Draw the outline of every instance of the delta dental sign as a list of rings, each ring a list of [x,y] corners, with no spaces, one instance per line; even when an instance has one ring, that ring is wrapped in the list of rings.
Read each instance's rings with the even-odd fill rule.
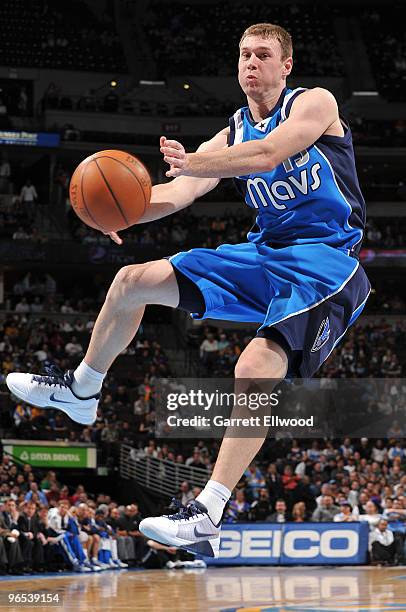
[[[63,442],[54,442],[50,444],[47,442],[37,442],[21,440],[3,440],[4,451],[23,463],[27,463],[34,467],[75,468],[88,468],[93,469],[97,467],[96,454],[96,449],[94,446],[82,445],[70,445]]]

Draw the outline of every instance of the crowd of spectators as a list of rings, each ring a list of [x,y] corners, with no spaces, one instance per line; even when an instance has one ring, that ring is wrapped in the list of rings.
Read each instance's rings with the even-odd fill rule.
[[[221,216],[195,215],[189,211],[181,211],[174,215],[149,223],[136,225],[121,233],[126,243],[152,247],[158,245],[169,250],[186,249],[197,247],[216,248],[224,243],[235,244],[247,241],[247,234],[255,222],[254,214],[241,208],[234,210],[230,209],[224,211]],[[404,249],[406,245],[406,222],[403,218],[383,217],[368,218],[362,248],[367,248],[389,250]],[[82,223],[71,210],[68,215],[70,231],[73,239],[83,244],[91,244],[110,245],[110,238]]]
[[[405,537],[406,533],[406,452],[405,431],[395,424],[387,439],[352,439],[348,438],[329,440],[295,440],[283,439],[265,442],[257,461],[249,466],[234,491],[224,515],[224,523],[253,522],[299,523],[318,522],[366,522],[370,530],[370,543],[371,562],[375,564],[399,564],[406,561]],[[147,456],[209,470],[209,474],[218,453],[218,441],[200,440],[188,456],[179,453],[179,446],[174,443],[159,445],[159,441],[152,440],[140,452]],[[185,506],[198,496],[201,489],[183,481],[176,498]]]
[[[360,115],[350,114],[348,118],[351,128],[354,144],[359,146],[366,145],[372,145],[378,147],[401,147],[405,146],[406,140],[406,123],[404,119],[389,120],[367,119]]]
[[[371,562],[375,564],[398,564],[405,561],[406,506],[406,444],[400,436],[381,440],[358,439],[324,440],[281,440],[265,443],[257,462],[250,465],[239,482],[225,511],[224,523],[250,522],[365,522],[369,525]],[[73,489],[60,482],[55,472],[37,473],[28,465],[18,466],[5,454],[0,469],[0,571],[16,574],[38,572],[65,568],[80,572],[97,571],[141,565],[160,567],[177,552],[145,540],[137,529],[141,518],[137,503],[120,506],[106,494],[91,495],[81,484]],[[200,440],[189,456],[180,454],[178,444],[160,444],[151,438],[141,452],[146,456],[206,469],[209,476],[218,451],[218,442]],[[184,481],[180,486],[177,498],[184,505],[196,498],[201,489]]]
[[[149,38],[152,55],[157,64],[161,77],[180,74],[195,74],[198,65],[199,75],[220,76],[234,74],[239,40],[244,29],[253,23],[257,23],[271,21],[284,27],[292,34],[295,50],[295,73],[302,75],[325,75],[336,76],[342,74],[343,64],[332,25],[332,7],[326,8],[323,4],[307,5],[272,5],[271,9],[266,5],[259,3],[247,4],[229,1],[219,5],[212,5],[209,12],[205,3],[188,5],[178,4],[179,10],[174,11],[172,6],[165,3],[155,2],[148,9],[145,25]]]
[[[239,211],[231,213],[228,209],[222,216],[212,217],[204,215],[198,217],[187,211],[178,213],[153,222],[134,226],[122,233],[124,241],[134,244],[164,247],[170,251],[185,248],[189,249],[195,247],[215,248],[224,243],[233,243],[246,242],[247,234],[254,222],[253,215]],[[110,239],[99,232],[84,225],[71,213],[70,218],[72,236],[83,244],[110,244]]]
[[[342,342],[337,347],[323,365],[319,372],[320,377],[349,378],[356,377],[365,378],[372,376],[379,378],[391,377],[399,378],[403,375],[404,351],[406,335],[406,323],[402,320],[391,323],[382,318],[363,325],[359,323],[350,328]],[[233,375],[236,362],[243,351],[255,335],[255,328],[250,335],[247,330],[243,331],[206,326],[189,332],[189,342],[191,346],[198,347],[201,363],[206,369],[207,374],[219,377],[225,377]]]
[[[135,440],[145,440],[154,432],[155,422],[154,401],[155,383],[158,378],[167,377],[170,373],[168,358],[160,343],[151,335],[145,334],[142,329],[130,345],[118,358],[105,380],[96,423],[92,427],[84,428],[74,425],[59,411],[42,410],[19,401],[7,402],[8,393],[4,394],[3,401],[8,403],[9,417],[4,411],[2,417],[3,427],[7,428],[11,436],[28,439],[67,440],[71,442],[91,442],[97,444],[100,459],[103,464],[113,466],[117,464],[120,444],[124,442],[131,443]],[[55,363],[64,370],[75,367],[83,357],[95,319],[71,317],[60,317],[56,320],[20,313],[5,318],[1,323],[0,356],[2,367],[0,382],[5,391],[5,377],[11,371],[29,371],[41,373],[48,364]],[[16,306],[27,303],[24,297]],[[69,307],[65,301],[61,308]]]
[[[386,99],[399,102],[405,100],[406,90],[406,35],[402,23],[404,8],[403,2],[399,0],[391,5],[391,12],[387,11],[385,6],[376,5],[362,11],[360,15],[360,22],[366,43],[366,47],[377,84],[379,90]]]
[[[71,2],[61,1],[56,5],[45,0],[34,0],[28,5],[22,0],[9,0],[1,3],[0,16],[3,23],[7,23],[8,27],[2,32],[2,61],[4,65],[72,70],[83,70],[101,72],[126,71],[126,62],[119,39],[115,30],[113,21],[108,12],[97,11],[97,15],[91,11],[85,2],[78,0]]]
[[[118,358],[105,380],[98,418],[94,426],[83,429],[70,426],[66,417],[58,412],[46,411],[15,401],[8,405],[11,415],[5,425],[18,437],[41,439],[67,439],[71,441],[92,441],[98,445],[102,461],[114,465],[118,459],[120,443],[138,441],[142,444],[155,429],[155,387],[157,379],[170,375],[171,369],[160,329],[145,322],[130,345]],[[15,370],[41,372],[48,363],[55,363],[63,370],[76,367],[85,353],[99,308],[105,297],[106,285],[96,277],[94,287],[70,284],[69,298],[57,288],[57,283],[50,273],[44,275],[29,273],[15,281],[12,294],[7,297],[8,314],[4,313],[0,326],[0,357],[2,368],[0,383],[4,385],[7,373]],[[373,318],[365,324],[356,323],[320,370],[319,376],[333,378],[402,378],[403,371],[406,324],[402,319],[394,320]],[[189,354],[202,376],[231,377],[240,354],[255,335],[255,328],[235,329],[203,326],[192,327],[188,333]],[[389,299],[385,302],[380,292],[371,294],[371,306],[366,306],[366,312],[404,313],[405,300],[388,285],[387,292]]]
[[[391,218],[382,218],[378,217],[369,219],[367,221],[365,236],[363,243],[363,248],[394,249],[403,249],[406,244],[406,219],[398,218],[395,225]]]
[[[101,91],[96,89],[87,89],[80,95],[73,96],[52,82],[44,93],[41,103],[41,111],[49,109],[86,112],[131,114],[145,116],[156,116],[172,118],[191,116],[222,116],[226,118],[235,112],[236,102],[232,100],[224,101],[200,88],[194,88],[189,83],[185,83],[186,87],[165,85],[152,87],[143,85],[127,90],[121,89],[115,81],[113,86],[103,87]],[[79,131],[72,127],[69,135],[62,131],[64,140],[89,140],[86,130]],[[125,138],[116,142],[127,142],[124,134],[116,134],[115,138]],[[112,142],[113,135],[105,135],[105,140]]]
[[[274,449],[275,461],[252,464],[246,471],[235,492],[226,515],[226,520],[233,522],[250,520],[280,522],[350,522],[354,521],[367,522],[370,529],[370,543],[371,561],[378,563],[388,562],[400,563],[405,561],[406,505],[406,445],[403,439],[373,440],[352,440],[348,438],[338,441],[298,441],[284,442],[286,454]],[[376,546],[374,542],[379,542],[382,546]],[[387,535],[389,525],[391,535]],[[384,541],[382,534],[386,534]]]
[[[137,503],[119,504],[106,494],[93,494],[86,491],[83,485],[72,488],[60,481],[56,473],[51,470],[46,473],[35,471],[29,464],[21,465],[14,463],[9,455],[4,454],[0,466],[0,575],[8,574],[19,575],[65,570],[86,573],[135,567],[155,568],[164,566],[168,561],[181,563],[191,558],[188,554],[147,539],[139,532],[139,524],[142,518]]]

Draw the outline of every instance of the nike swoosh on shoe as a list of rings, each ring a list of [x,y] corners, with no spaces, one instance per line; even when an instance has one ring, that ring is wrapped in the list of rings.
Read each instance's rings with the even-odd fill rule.
[[[75,403],[71,402],[62,400],[55,398],[55,393],[52,393],[49,399],[52,401],[59,403],[61,403],[73,405]]]
[[[197,537],[213,537],[211,536],[217,537],[217,534],[213,533],[214,532],[207,533],[203,532],[199,532],[197,526],[195,526],[194,531],[194,535]]]

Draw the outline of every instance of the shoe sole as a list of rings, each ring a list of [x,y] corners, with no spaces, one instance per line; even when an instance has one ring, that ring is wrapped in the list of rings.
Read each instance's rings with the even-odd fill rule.
[[[212,558],[218,558],[219,554],[219,545],[220,539],[218,536],[210,540],[205,540],[198,542],[192,542],[175,537],[171,538],[171,541],[165,540],[161,534],[150,528],[146,527],[141,527],[140,524],[139,529],[147,538],[169,546],[174,546],[185,550],[194,554],[198,554]],[[215,540],[219,540],[216,543]]]
[[[96,421],[96,416],[93,420],[82,418],[74,418],[68,411],[68,409],[62,406],[46,405],[41,404],[38,402],[33,402],[29,397],[24,395],[21,391],[17,389],[6,379],[7,386],[12,393],[17,397],[23,401],[33,406],[44,409],[55,409],[59,410],[63,412],[73,421],[83,425],[91,425]]]

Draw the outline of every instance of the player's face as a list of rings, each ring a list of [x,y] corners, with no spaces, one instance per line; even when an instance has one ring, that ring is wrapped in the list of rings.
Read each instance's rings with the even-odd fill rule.
[[[292,59],[281,60],[281,47],[278,40],[271,38],[264,38],[256,36],[248,36],[243,39],[240,50],[238,69],[238,77],[240,85],[245,94],[254,99],[260,99],[264,96],[271,90],[278,87],[285,77],[290,73],[292,65]]]

